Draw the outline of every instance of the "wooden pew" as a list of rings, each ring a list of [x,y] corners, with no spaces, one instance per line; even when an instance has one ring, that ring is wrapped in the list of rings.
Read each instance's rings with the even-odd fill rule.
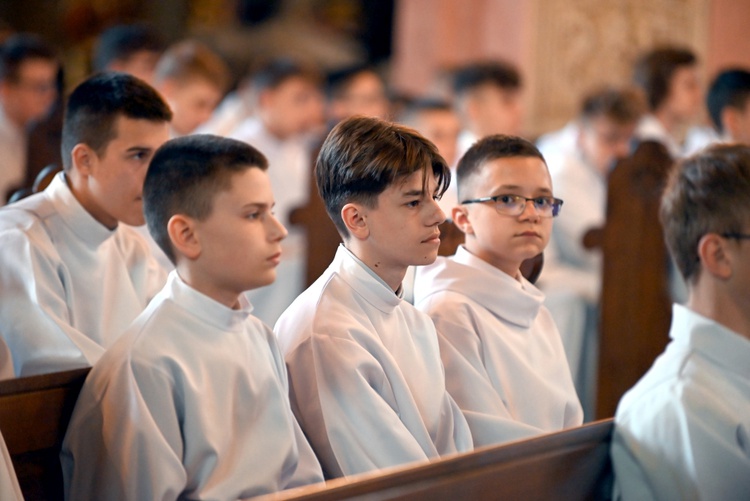
[[[84,368],[69,371],[0,381],[0,428],[12,460],[25,500],[63,500],[62,476],[59,458],[60,448],[79,392],[90,369]]]
[[[673,162],[664,146],[654,141],[643,141],[633,155],[619,162],[609,177],[606,224],[603,229],[587,234],[584,243],[587,247],[601,246],[603,255],[603,270],[600,306],[600,342],[598,369],[596,414],[599,419],[613,416],[620,398],[648,369],[667,344],[671,315],[671,302],[668,280],[669,260],[658,216],[661,193],[668,173]]]
[[[614,421],[608,419],[564,431],[517,442],[486,448],[421,465],[397,468],[381,473],[374,472],[330,481],[325,486],[311,486],[257,498],[263,501],[328,501],[348,499],[365,499],[369,501],[403,499],[432,501],[466,499],[477,501],[500,499],[547,500],[610,500],[612,477],[609,449]]]

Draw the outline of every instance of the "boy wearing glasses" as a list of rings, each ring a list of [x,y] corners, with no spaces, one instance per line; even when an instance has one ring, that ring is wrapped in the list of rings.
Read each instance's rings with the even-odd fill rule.
[[[669,345],[639,382],[623,396],[616,411],[611,453],[615,474],[614,499],[631,500],[671,499],[732,500],[750,500],[750,337],[750,197],[750,147],[738,145],[722,145],[713,147],[686,159],[673,170],[662,198],[660,218],[668,248],[688,286],[688,299],[685,305],[674,304]]]
[[[483,446],[580,425],[583,418],[581,406],[575,391],[559,333],[548,311],[543,305],[544,295],[520,274],[521,262],[542,252],[550,237],[553,217],[559,214],[563,201],[553,197],[551,179],[542,155],[532,143],[518,137],[493,135],[476,142],[460,160],[457,167],[457,186],[460,205],[452,209],[453,221],[467,238],[453,257],[438,259],[434,264],[418,270],[414,290],[415,306],[432,317],[437,330],[448,390],[462,409],[472,431],[475,446]]]

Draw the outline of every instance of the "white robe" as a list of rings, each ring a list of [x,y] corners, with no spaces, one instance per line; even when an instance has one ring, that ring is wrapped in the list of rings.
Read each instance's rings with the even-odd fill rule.
[[[281,314],[304,289],[306,264],[307,242],[304,228],[292,225],[288,219],[295,208],[305,205],[309,199],[312,164],[312,154],[308,138],[301,136],[285,140],[278,139],[269,132],[258,118],[250,117],[228,136],[246,142],[259,150],[267,157],[269,164],[268,172],[275,201],[274,212],[290,234],[282,241],[282,252],[281,261],[276,271],[276,280],[270,285],[245,293],[255,308],[255,314],[268,325],[273,325]]]
[[[455,256],[448,258],[441,257],[432,265],[418,268],[414,290],[415,306],[432,317],[438,334],[448,390],[462,409],[471,428],[475,446],[483,446],[580,425],[583,417],[559,334],[551,317],[542,304],[544,295],[525,279],[520,282],[471,254],[461,245]]]
[[[24,501],[13,466],[12,461],[2,436],[0,434],[0,500],[5,501]]]
[[[92,370],[79,396],[61,452],[67,500],[115,500],[184,499],[236,500],[322,480],[322,472],[290,409],[285,366],[272,331],[249,313],[252,308],[245,301],[243,309],[232,310],[189,287],[173,272],[161,293]]]
[[[685,153],[683,147],[675,137],[671,135],[660,121],[653,115],[647,113],[639,122],[636,128],[635,137],[641,141],[650,140],[662,143],[667,149],[673,159],[681,158]]]
[[[616,413],[611,455],[615,472],[615,499],[646,501],[652,499],[711,500],[750,500],[750,340],[680,305],[674,305],[670,344],[636,385],[622,397]]]
[[[6,194],[9,198],[12,189],[20,188],[25,180],[27,164],[27,146],[28,140],[26,131],[10,120],[0,105],[0,206],[6,203]]]
[[[469,450],[472,446],[470,431],[457,405],[447,393],[435,329],[429,318],[401,298],[344,247],[340,246],[332,263],[322,276],[295,301],[279,320],[275,328],[289,370],[292,406],[327,475],[334,476],[349,475]]]
[[[92,365],[143,309],[164,283],[165,275],[151,256],[146,244],[131,228],[121,225],[111,231],[95,220],[77,201],[65,182],[64,173],[59,173],[46,190],[0,210],[0,361],[12,358],[13,372],[17,377]],[[5,367],[0,373],[10,372]]]

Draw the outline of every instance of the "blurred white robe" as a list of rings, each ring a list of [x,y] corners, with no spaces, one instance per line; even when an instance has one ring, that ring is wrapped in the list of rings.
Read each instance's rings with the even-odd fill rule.
[[[434,327],[429,318],[400,297],[342,245],[338,250],[333,262],[320,278],[298,298],[280,318],[275,328],[289,370],[292,406],[327,475],[335,477],[369,471],[473,449],[470,430],[459,408],[446,391],[444,374]]]
[[[580,425],[583,419],[582,409],[575,390],[559,333],[549,313],[543,305],[544,295],[525,278],[518,281],[468,252],[462,245],[451,258],[440,257],[434,264],[417,269],[414,290],[415,306],[433,319],[438,334],[448,390],[462,409],[472,430],[475,446],[483,446]]]
[[[19,486],[9,453],[1,434],[0,436],[0,500],[7,501],[23,501],[23,496]]]
[[[285,366],[272,331],[250,313],[252,308],[245,301],[242,309],[232,310],[187,286],[173,271],[165,288],[92,370],[82,390],[68,428],[61,455],[67,499],[84,500],[208,499],[234,500],[322,481],[322,472],[290,409]]]
[[[623,396],[617,408],[611,453],[615,474],[615,499],[646,501],[660,499],[703,500],[750,500],[750,340],[682,306],[674,304],[670,336],[672,341],[637,384]]]
[[[13,373],[19,377],[92,365],[129,325],[164,284],[166,276],[152,257],[146,244],[131,228],[121,224],[114,230],[110,230],[93,218],[77,201],[65,182],[64,173],[59,173],[46,190],[0,210],[0,360],[12,359]],[[0,373],[8,371],[5,366]]]

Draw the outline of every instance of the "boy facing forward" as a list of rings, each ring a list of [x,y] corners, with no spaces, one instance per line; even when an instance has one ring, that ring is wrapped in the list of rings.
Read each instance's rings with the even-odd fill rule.
[[[541,253],[549,241],[553,217],[559,213],[563,201],[553,197],[551,179],[542,155],[532,143],[517,137],[497,135],[485,138],[474,144],[461,159],[457,167],[459,206],[453,208],[453,221],[466,236],[465,244],[451,258],[441,258],[434,265],[417,270],[414,297],[417,308],[431,316],[437,329],[448,389],[466,416],[476,446],[482,446],[579,425],[583,418],[581,406],[575,391],[559,333],[547,309],[542,304],[545,296],[518,271],[522,262]]]
[[[155,154],[144,185],[145,216],[153,237],[176,266],[166,285],[124,335],[93,368],[80,394],[63,446],[62,459],[67,499],[240,499],[322,480],[321,470],[292,413],[289,403],[285,366],[271,330],[250,314],[252,308],[241,293],[273,282],[286,230],[272,215],[273,196],[266,171],[267,161],[257,150],[241,142],[212,136],[193,136],[170,141]]]
[[[435,330],[430,319],[401,298],[401,284],[408,266],[428,264],[436,259],[440,241],[438,226],[445,218],[436,201],[451,179],[448,168],[431,143],[412,130],[374,118],[354,117],[337,124],[323,144],[316,166],[316,181],[328,212],[344,241],[327,271],[284,312],[275,327],[289,369],[292,406],[327,475],[337,477],[472,449],[470,431],[454,400],[447,394]]]

